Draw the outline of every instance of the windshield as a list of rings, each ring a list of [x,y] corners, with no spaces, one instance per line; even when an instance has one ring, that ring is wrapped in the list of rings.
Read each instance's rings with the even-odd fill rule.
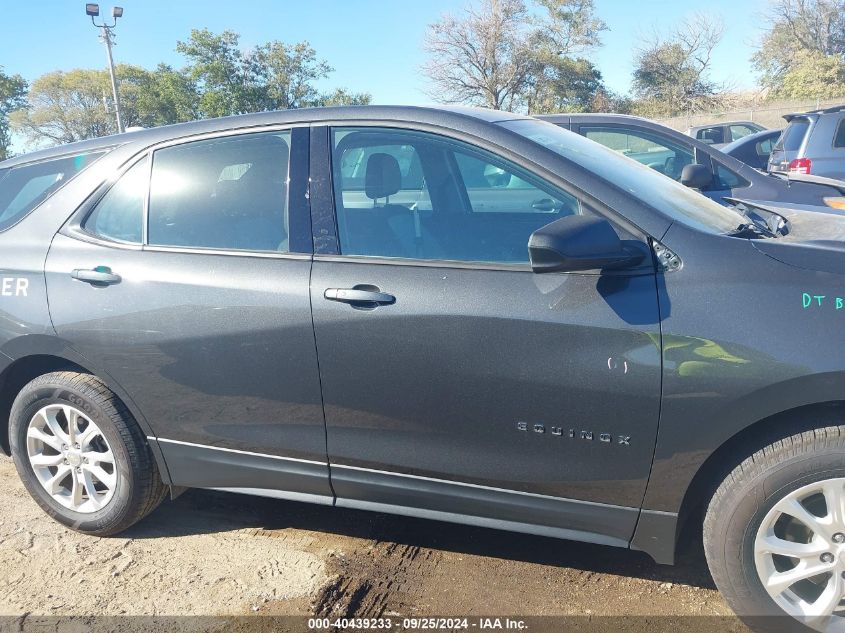
[[[590,171],[602,179],[623,189],[670,218],[702,231],[725,234],[734,232],[739,226],[747,223],[747,219],[733,209],[720,205],[697,192],[636,161],[574,133],[566,131],[548,122],[537,120],[522,119],[499,122],[499,124],[553,151]]]
[[[18,222],[71,178],[94,162],[104,152],[92,152],[73,156],[66,156],[59,158],[0,170],[0,233]]]

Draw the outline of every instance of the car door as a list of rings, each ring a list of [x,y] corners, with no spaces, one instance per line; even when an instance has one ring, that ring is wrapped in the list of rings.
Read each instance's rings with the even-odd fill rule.
[[[54,240],[45,265],[52,320],[57,334],[124,390],[155,433],[174,484],[267,492],[278,489],[330,502],[322,411],[308,291],[311,262],[307,191],[308,129],[294,128],[244,134],[229,134],[166,144],[136,159],[112,184],[105,186]]]
[[[568,214],[593,213],[577,197],[556,188],[513,160],[451,137],[399,128],[351,127],[315,135],[312,197],[316,245],[311,291],[327,428],[328,452],[337,504],[465,521],[564,536],[577,530],[580,538],[622,544],[629,538],[649,471],[658,415],[660,383],[660,343],[654,270],[649,257],[644,268],[621,274],[534,274],[528,265],[527,244],[531,232]]]

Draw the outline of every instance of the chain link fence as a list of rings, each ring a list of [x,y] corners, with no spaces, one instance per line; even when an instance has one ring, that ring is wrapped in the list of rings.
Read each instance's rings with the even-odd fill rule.
[[[833,99],[797,100],[787,100],[757,103],[744,108],[735,108],[710,111],[712,112],[677,116],[669,118],[656,119],[661,123],[677,130],[684,131],[691,127],[738,120],[753,121],[768,128],[779,128],[785,125],[783,115],[795,112],[803,112],[845,104],[845,96]]]

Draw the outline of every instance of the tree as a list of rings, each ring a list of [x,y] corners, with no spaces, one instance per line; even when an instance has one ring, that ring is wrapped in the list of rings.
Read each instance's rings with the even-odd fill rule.
[[[497,109],[512,110],[520,104],[530,84],[532,73],[532,58],[529,43],[530,34],[526,28],[529,16],[523,0],[481,0],[480,6],[468,6],[461,17],[448,14],[428,27],[425,44],[429,57],[423,69],[434,85],[430,96],[448,103],[463,103]]]
[[[583,58],[573,59],[555,56],[544,63],[531,91],[528,103],[529,113],[535,114],[567,111],[572,112],[583,112],[590,111],[597,96],[604,87],[601,74],[591,62]]]
[[[589,111],[596,96],[604,87],[601,74],[595,66],[582,55],[599,45],[601,32],[607,29],[605,23],[595,16],[593,0],[536,0],[542,10],[541,17],[533,19],[534,28],[530,37],[530,43],[532,75],[527,100],[529,114],[568,111]]]
[[[113,116],[103,107],[109,88],[107,71],[98,71],[77,69],[69,71],[56,71],[45,74],[33,81],[28,95],[26,107],[13,113],[10,117],[13,129],[24,134],[33,143],[61,144],[106,135],[115,131]]]
[[[773,98],[800,99],[825,99],[845,96],[845,59],[837,55],[826,55],[815,51],[803,50],[795,53],[795,58],[790,64],[789,70],[782,75],[777,86],[769,95]]]
[[[807,63],[808,56],[799,54],[803,51],[811,54],[812,59],[820,61],[827,57],[835,57],[828,64],[834,66],[845,59],[845,0],[772,0],[767,16],[768,29],[761,40],[757,51],[751,60],[761,75],[761,83],[777,92],[790,72]],[[792,75],[790,94],[797,94],[801,97],[814,96],[801,94],[795,83],[796,75]],[[807,75],[799,70],[798,75],[810,79],[812,75]]]
[[[176,50],[184,55],[189,61],[185,71],[190,79],[197,87],[199,94],[199,111],[201,117],[218,117],[255,111],[258,98],[249,62],[245,60],[239,48],[239,35],[232,31],[225,31],[219,34],[214,34],[207,29],[193,29],[187,42],[177,41]]]
[[[20,108],[25,104],[25,97],[27,89],[27,82],[19,75],[6,75],[0,66],[0,161],[4,160],[10,156],[11,135],[10,131],[9,116],[11,112]]]
[[[343,100],[347,103],[367,103],[371,97],[366,94],[354,94],[339,88],[334,93],[322,94],[316,84],[330,75],[334,70],[327,62],[318,58],[315,50],[305,41],[291,45],[278,41],[267,42],[245,52],[239,48],[239,35],[231,31],[215,34],[205,29],[192,31],[187,42],[177,42],[177,50],[187,57],[188,63],[184,73],[196,88],[199,95],[198,116],[212,117],[264,111],[306,107],[319,105],[331,99]]]
[[[509,110],[526,109],[530,112],[558,111],[562,109],[584,109],[602,85],[601,75],[589,61],[580,55],[599,44],[599,35],[607,26],[595,16],[593,0],[535,0],[532,12],[522,0],[482,0],[468,6],[459,17],[448,14],[428,27],[425,45],[429,58],[423,69],[432,82],[431,96],[438,100]]]
[[[124,110],[129,110],[128,114],[134,125],[150,127],[194,120],[199,117],[199,95],[193,81],[184,73],[164,64],[160,64],[153,72],[137,67],[124,67],[121,80],[121,88]]]
[[[348,105],[369,103],[371,95],[338,88],[325,94],[317,89],[317,82],[327,77],[333,70],[306,42],[290,45],[275,41],[262,44],[247,53],[239,49],[239,35],[231,31],[216,34],[204,29],[192,31],[189,41],[177,43],[177,49],[188,58],[188,66],[180,71],[161,63],[153,71],[135,65],[118,64],[115,70],[120,83],[123,121],[126,126],[152,127],[207,117],[320,105]],[[34,81],[25,101],[10,101],[11,107],[27,106],[9,115],[12,127],[35,145],[66,143],[116,133],[108,71],[77,69],[45,74]],[[3,77],[0,72],[0,133],[3,128]]]
[[[666,36],[656,33],[635,54],[635,67],[633,81],[634,94],[642,101],[637,108],[640,113],[652,116],[671,116],[683,112],[692,112],[704,109],[714,104],[715,96],[721,87],[709,79],[712,52],[722,38],[723,30],[721,22],[703,14],[697,14],[691,18],[684,20],[675,31]]]
[[[559,57],[568,57],[581,55],[600,45],[601,32],[608,30],[607,25],[595,15],[594,0],[534,0],[541,9],[541,17],[533,19],[535,29],[532,34],[532,45],[541,49],[544,54],[552,54]]]
[[[71,71],[57,71],[45,74],[34,81],[28,94],[26,108],[11,113],[12,127],[23,134],[34,144],[62,144],[117,133],[112,103],[109,73],[105,70],[76,69]],[[123,120],[126,126],[152,126],[179,122],[192,119],[196,111],[197,96],[188,80],[167,66],[160,66],[153,72],[137,66],[118,64],[115,71],[120,82]]]
[[[367,105],[371,103],[371,96],[367,93],[353,93],[343,88],[337,88],[332,92],[321,95],[318,105],[323,106],[338,106]]]

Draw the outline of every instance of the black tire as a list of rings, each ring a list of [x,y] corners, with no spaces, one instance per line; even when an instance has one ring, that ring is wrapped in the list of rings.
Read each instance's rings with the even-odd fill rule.
[[[733,610],[756,630],[805,630],[795,619],[787,616],[764,589],[754,562],[754,544],[758,529],[771,509],[788,494],[810,484],[828,479],[845,477],[845,426],[829,426],[800,433],[774,441],[741,461],[723,480],[713,495],[706,510],[703,531],[704,547],[710,571],[717,586]]]
[[[104,383],[93,375],[68,371],[62,371],[43,375],[28,383],[16,397],[10,413],[10,444],[15,465],[21,479],[31,496],[47,514],[57,521],[79,532],[99,536],[109,536],[125,530],[152,512],[164,499],[168,489],[163,483],[152,452],[140,428],[126,407]],[[69,404],[83,411],[102,431],[115,457],[115,468],[118,475],[113,497],[101,510],[89,513],[76,512],[55,501],[39,482],[27,456],[26,439],[28,426],[34,415],[44,406],[61,403]]]

